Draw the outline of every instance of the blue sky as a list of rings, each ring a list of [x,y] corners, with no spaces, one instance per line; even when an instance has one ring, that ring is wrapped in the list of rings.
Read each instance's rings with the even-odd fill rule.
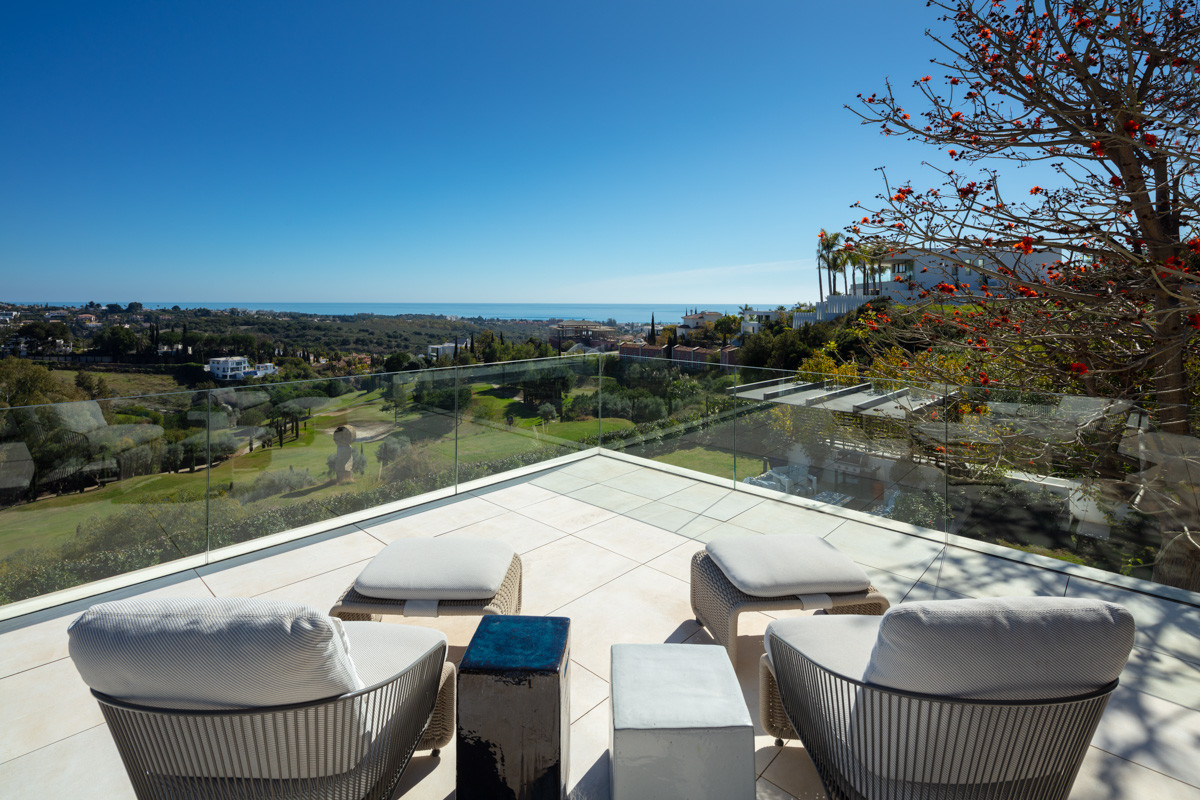
[[[921,33],[936,22],[922,2],[825,3],[764,1],[420,2],[39,2],[0,7],[0,300],[199,301],[466,301],[787,303],[817,298],[812,252],[819,227],[839,228],[855,216],[848,206],[880,191],[879,165],[909,176],[933,151],[881,136],[843,108],[859,92],[878,91],[889,74],[902,87],[929,71],[933,45]]]

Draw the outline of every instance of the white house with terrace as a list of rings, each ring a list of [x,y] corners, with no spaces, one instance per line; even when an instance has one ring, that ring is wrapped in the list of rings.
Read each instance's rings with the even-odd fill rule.
[[[921,299],[922,293],[936,291],[939,284],[949,284],[956,288],[953,293],[941,293],[944,302],[961,302],[983,295],[989,284],[989,277],[979,270],[995,271],[1018,268],[1024,273],[1033,272],[1045,275],[1051,264],[1063,256],[1057,251],[1027,254],[1016,251],[965,252],[947,249],[936,251],[909,249],[897,251],[879,261],[879,278],[866,283],[852,283],[849,295],[835,295],[817,304],[814,311],[793,314],[793,327],[797,329],[803,324],[828,321],[849,313],[875,298],[886,297],[897,303],[910,303]]]

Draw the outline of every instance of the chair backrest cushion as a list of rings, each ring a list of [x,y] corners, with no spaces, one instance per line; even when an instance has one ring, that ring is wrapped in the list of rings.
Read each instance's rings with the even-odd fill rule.
[[[1071,698],[1104,688],[1119,677],[1133,645],[1134,625],[1129,612],[1117,604],[1069,598],[1029,597],[916,602],[893,607],[883,616],[863,681],[869,685],[955,700],[1001,701],[998,705],[961,705],[917,698],[891,702],[860,688],[849,716],[848,740],[858,743],[856,758],[867,767],[856,779],[868,783],[873,780],[971,785],[1037,780],[1075,769],[1050,742],[1062,744],[1075,736],[1089,737],[1097,718],[1075,717],[1072,711],[1041,712],[1030,702]]]
[[[99,692],[134,704],[173,709],[229,710],[286,705],[337,696],[364,688],[352,661],[341,621],[303,604],[245,598],[180,598],[172,599],[140,599],[97,604],[84,613],[69,627],[69,652],[85,683]]]
[[[1134,641],[1134,623],[1127,609],[1112,603],[1074,598],[1018,597],[1006,598],[916,602],[894,606],[884,615],[863,681],[870,684],[910,692],[965,699],[1018,701],[1063,698],[1094,691],[1117,679],[1125,665]]]

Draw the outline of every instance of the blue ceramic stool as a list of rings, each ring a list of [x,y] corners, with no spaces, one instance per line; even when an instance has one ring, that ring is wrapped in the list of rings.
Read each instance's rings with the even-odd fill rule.
[[[457,797],[463,800],[510,797],[520,800],[561,800],[565,795],[568,767],[570,717],[568,692],[569,618],[496,615],[483,617],[459,666],[457,734]]]

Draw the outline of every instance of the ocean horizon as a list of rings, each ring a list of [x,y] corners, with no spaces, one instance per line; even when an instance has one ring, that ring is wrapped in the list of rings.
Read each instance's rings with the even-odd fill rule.
[[[578,319],[602,322],[612,319],[619,323],[649,323],[652,315],[657,324],[672,324],[680,322],[683,315],[693,309],[716,311],[727,314],[736,314],[743,303],[677,303],[661,304],[639,303],[616,304],[608,303],[489,303],[467,302],[249,302],[242,301],[168,302],[142,302],[146,309],[165,310],[177,306],[184,309],[206,308],[213,310],[243,309],[257,311],[291,312],[323,316],[352,316],[356,314],[372,314],[384,316],[417,315],[432,315],[449,317],[518,320]],[[24,304],[72,307],[83,307],[87,301],[61,302],[37,301]]]

